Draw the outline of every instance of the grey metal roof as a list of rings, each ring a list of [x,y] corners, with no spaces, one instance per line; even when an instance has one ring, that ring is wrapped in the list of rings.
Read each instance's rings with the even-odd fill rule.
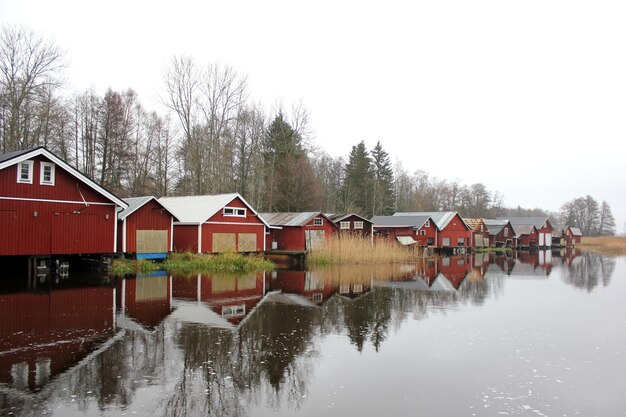
[[[531,233],[535,227],[534,225],[513,225],[515,236],[519,237],[519,236],[523,235],[527,235]]]
[[[582,233],[580,229],[576,227],[571,227],[569,228],[574,236],[582,236]]]
[[[314,217],[322,216],[330,221],[323,213],[319,212],[275,212],[271,213],[258,213],[266,222],[272,226],[303,226],[310,222]]]
[[[548,217],[508,217],[506,218],[502,217],[498,217],[498,219],[502,220],[506,219],[510,221],[513,226],[520,225],[532,225],[539,229],[548,221]]]
[[[509,220],[501,219],[485,219],[484,222],[487,227],[489,234],[494,236],[498,234],[509,222]]]
[[[160,203],[156,197],[152,196],[141,196],[143,197],[138,197],[124,198],[123,201],[127,203],[128,207],[125,209],[118,211],[118,219],[123,220],[153,199],[155,201],[169,213],[173,216],[175,221],[179,221],[176,217]]]
[[[449,223],[458,213],[453,211],[444,211],[440,212],[398,212],[393,215],[396,216],[427,216],[431,217],[436,224],[439,230],[443,230]],[[466,224],[462,217],[461,220],[470,231],[472,228]]]
[[[414,227],[418,228],[422,227],[427,220],[432,218],[429,216],[376,216],[372,217],[371,221],[375,227]]]
[[[3,154],[0,154],[0,163],[6,161],[32,151],[43,147],[39,147],[37,148],[33,148],[22,150],[15,151]]]

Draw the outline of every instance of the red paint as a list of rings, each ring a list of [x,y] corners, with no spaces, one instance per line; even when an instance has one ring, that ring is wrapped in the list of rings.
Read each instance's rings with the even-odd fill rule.
[[[462,220],[458,213],[457,213],[449,223],[438,233],[437,240],[437,247],[441,248],[448,247],[469,247],[471,242],[470,242],[472,231]],[[450,245],[444,245],[444,239],[450,238]],[[464,239],[464,243],[460,244],[458,241],[459,237]]]
[[[579,235],[574,235],[571,230],[571,227],[568,227],[565,234],[566,245],[568,246],[572,246],[576,244],[580,244],[581,242],[582,237]]]
[[[515,234],[512,226],[510,222],[507,222],[503,228],[495,235],[489,235],[490,246],[493,247],[502,246],[506,246],[508,241],[511,247],[515,247]]]
[[[237,251],[239,251],[239,233],[252,233],[256,234],[256,252],[262,252],[264,249],[265,233],[265,225],[259,217],[253,212],[252,208],[246,205],[241,199],[237,197],[223,207],[247,208],[246,217],[224,216],[222,208],[208,220],[201,225],[202,234],[201,253],[213,253],[213,233],[235,233]],[[190,251],[191,252],[198,253],[198,225],[178,224],[174,223],[174,250],[178,252]]]
[[[518,237],[518,241],[517,246],[520,247],[536,247],[538,244],[538,240],[539,238],[537,229],[534,226],[529,234],[522,234]]]
[[[52,162],[43,156],[33,157],[33,184],[17,183],[17,163],[0,171],[0,196],[6,197],[53,200],[49,201],[11,200],[0,199],[0,229],[3,235],[0,241],[0,255],[36,255],[114,253],[116,208],[112,201],[66,171],[60,166],[55,164],[55,174],[54,185],[40,185],[40,162]],[[85,205],[83,198],[89,203],[105,203]]]
[[[130,253],[136,253],[136,246],[137,230],[166,230],[168,237],[168,245],[169,251],[173,250],[171,246],[171,227],[173,216],[157,201],[153,199],[148,202],[125,218],[126,226],[126,248],[125,252]],[[120,220],[118,223],[118,251],[123,251],[122,232],[124,222]]]
[[[471,258],[467,257],[456,257],[437,257],[437,270],[441,273],[451,282],[455,289],[458,289],[461,284],[469,272],[472,268]]]
[[[372,233],[373,224],[369,221],[359,216],[355,215],[349,215],[336,223],[337,231],[342,234],[350,234],[358,236],[370,236]],[[341,223],[349,221],[349,229],[341,229]],[[363,229],[355,229],[355,222],[363,222]]]
[[[271,236],[267,239],[271,242],[273,241],[277,242],[277,249],[281,250],[304,251],[306,250],[306,230],[323,230],[325,238],[329,239],[337,229],[334,223],[325,216],[321,215],[313,218],[304,226],[283,226],[282,229],[271,229],[270,232]],[[320,216],[323,220],[322,226],[315,226],[314,223],[315,218],[319,218]],[[271,245],[267,247],[271,249]]]
[[[52,378],[73,366],[99,346],[103,339],[111,336],[113,332],[113,289],[104,287],[78,289],[58,290],[47,293],[25,293],[0,295],[0,351],[5,352],[0,358],[0,382],[10,385],[14,382],[11,373],[13,365],[27,366],[28,374],[26,383],[31,390],[37,386],[36,375],[37,363],[49,362],[50,372],[48,377]]]

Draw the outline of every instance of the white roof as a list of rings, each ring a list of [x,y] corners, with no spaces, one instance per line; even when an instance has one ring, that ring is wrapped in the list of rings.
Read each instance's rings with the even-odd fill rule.
[[[231,193],[227,194],[189,196],[171,197],[161,197],[158,201],[176,217],[180,223],[201,224],[205,222],[221,210],[231,202],[237,198],[241,199],[251,212],[255,214],[265,225],[269,227],[269,225],[262,217],[258,216],[256,211],[237,193]]]
[[[396,238],[399,242],[400,243],[405,246],[412,245],[416,243],[418,243],[410,236],[396,236]]]
[[[127,208],[127,204],[119,198],[95,182],[84,175],[79,171],[43,147],[40,147],[29,150],[20,151],[2,155],[0,155],[0,170],[18,163],[32,158],[41,155],[53,162],[62,168],[68,173],[81,181],[117,205],[123,208]]]
[[[236,327],[227,320],[213,311],[208,305],[200,301],[173,300],[172,304],[175,309],[169,317],[172,320],[183,322],[195,323],[205,325],[210,327],[214,327],[232,330]]]

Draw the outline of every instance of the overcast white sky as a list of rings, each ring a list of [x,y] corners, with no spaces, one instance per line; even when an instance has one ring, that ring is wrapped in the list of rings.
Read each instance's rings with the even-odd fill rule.
[[[232,66],[240,74],[247,75],[251,97],[269,109],[279,100],[287,106],[300,100],[309,111],[317,145],[334,156],[347,156],[352,146],[362,140],[371,149],[379,139],[394,161],[399,160],[410,171],[420,169],[440,178],[483,183],[491,190],[503,192],[507,206],[540,207],[556,211],[563,202],[585,194],[610,202],[620,233],[626,226],[626,1],[501,1],[316,1],[134,1],[0,0],[0,22],[25,25],[66,49],[69,66],[66,73],[70,90],[136,89],[144,106],[155,109],[165,67],[173,55],[188,54],[200,64],[215,62]]]

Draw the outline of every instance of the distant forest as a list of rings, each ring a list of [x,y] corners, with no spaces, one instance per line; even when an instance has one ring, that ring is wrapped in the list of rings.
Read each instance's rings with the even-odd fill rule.
[[[586,196],[565,203],[557,214],[540,209],[506,208],[501,192],[488,190],[482,183],[469,184],[432,177],[424,171],[404,168],[400,163],[394,163],[379,141],[373,149],[367,149],[363,141],[354,145],[346,157],[332,157],[313,142],[306,109],[298,104],[269,113],[251,99],[246,79],[231,67],[212,64],[201,66],[190,57],[182,56],[173,57],[163,76],[161,113],[146,111],[134,90],[116,91],[109,89],[101,96],[90,90],[67,93],[62,81],[67,62],[62,49],[27,28],[6,25],[0,34],[0,154],[43,145],[94,180],[121,197],[148,195],[190,195],[238,192],[260,211],[322,211],[330,213],[356,212],[366,217],[391,214],[396,211],[457,211],[467,218],[509,216],[549,216],[554,223],[580,227],[585,235],[615,234],[615,223],[609,205]]]

